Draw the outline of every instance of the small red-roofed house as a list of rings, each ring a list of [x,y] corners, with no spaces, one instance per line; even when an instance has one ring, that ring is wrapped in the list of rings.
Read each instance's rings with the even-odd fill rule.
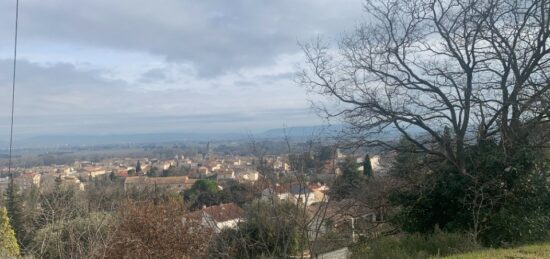
[[[201,225],[209,227],[218,233],[225,228],[236,228],[238,223],[242,221],[244,216],[244,211],[234,203],[229,203],[206,207],[205,207],[200,210],[190,213],[185,216],[186,220],[196,221],[200,221]]]

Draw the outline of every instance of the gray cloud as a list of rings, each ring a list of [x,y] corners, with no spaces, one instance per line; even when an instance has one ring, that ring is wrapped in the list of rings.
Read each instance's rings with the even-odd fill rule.
[[[188,1],[175,0],[159,1],[132,0],[112,1],[106,0],[80,1],[30,0],[22,2],[21,10],[21,40],[23,44],[35,42],[46,42],[54,44],[64,43],[111,49],[143,51],[163,56],[170,61],[188,61],[193,63],[202,75],[210,75],[246,66],[268,64],[279,54],[297,51],[296,41],[308,39],[316,33],[322,33],[332,36],[336,36],[356,22],[361,12],[361,0],[340,0],[336,1],[320,0],[292,0],[264,1],[252,0],[228,1],[222,0]],[[1,1],[0,8],[4,22],[0,29],[4,32],[11,32],[12,5],[11,1]]]
[[[278,95],[269,93],[259,94],[263,89],[250,89],[243,93],[242,86],[235,87],[233,83],[219,86],[217,90],[212,90],[212,86],[208,86],[209,91],[202,92],[193,88],[170,89],[159,91],[135,91],[126,81],[104,78],[102,70],[81,71],[71,64],[61,63],[45,66],[26,61],[19,60],[18,87],[16,93],[16,136],[27,136],[35,134],[68,133],[74,132],[92,134],[135,132],[184,131],[218,132],[266,129],[272,127],[279,127],[286,123],[292,125],[307,125],[319,122],[300,101],[304,97],[294,98],[287,97],[285,91]],[[0,139],[6,139],[8,131],[10,94],[0,95]],[[0,60],[0,92],[10,93],[10,78],[7,72],[11,64],[10,60]],[[297,104],[289,102],[293,99]]]
[[[110,1],[106,0],[70,1],[52,0],[26,0],[21,3],[20,42],[16,99],[16,128],[20,134],[30,135],[46,132],[140,132],[180,130],[214,130],[260,129],[273,127],[314,124],[320,122],[308,109],[309,105],[305,91],[296,86],[293,80],[296,64],[303,61],[296,41],[306,40],[318,33],[331,37],[337,37],[361,19],[361,0],[282,0],[278,1],[256,0],[227,1],[223,0],[188,1],[175,0],[157,1],[133,0]],[[9,112],[14,1],[0,1],[0,122],[0,140],[6,135]]]

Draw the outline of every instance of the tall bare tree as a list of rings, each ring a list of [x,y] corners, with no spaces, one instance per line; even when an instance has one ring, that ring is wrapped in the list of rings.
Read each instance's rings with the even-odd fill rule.
[[[337,108],[319,105],[328,117],[341,117],[350,124],[353,132],[362,136],[392,128],[397,130],[422,151],[444,159],[453,164],[463,175],[469,175],[466,165],[465,149],[468,144],[478,139],[494,137],[500,140],[504,149],[509,152],[522,145],[547,145],[547,138],[532,138],[532,128],[549,124],[550,106],[548,99],[550,91],[550,0],[367,0],[364,7],[368,15],[366,22],[340,41],[338,50],[334,50],[321,39],[303,45],[308,64],[300,74],[300,82],[314,92],[335,98],[339,104]],[[393,142],[361,139],[367,143],[393,147]],[[413,132],[422,132],[415,136]]]

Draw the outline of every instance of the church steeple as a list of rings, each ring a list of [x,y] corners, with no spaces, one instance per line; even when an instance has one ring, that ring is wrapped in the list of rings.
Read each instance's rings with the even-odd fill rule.
[[[211,158],[211,152],[212,154],[211,145],[210,141],[208,141],[206,146],[205,159],[208,160]]]

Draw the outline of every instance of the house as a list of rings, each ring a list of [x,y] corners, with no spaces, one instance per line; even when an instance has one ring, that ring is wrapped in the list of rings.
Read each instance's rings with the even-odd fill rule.
[[[211,163],[209,166],[211,171],[214,172],[218,171],[222,169],[222,165],[219,163]]]
[[[287,185],[283,185],[277,184],[276,185],[272,187],[268,187],[263,190],[261,196],[262,194],[262,199],[267,199],[267,200],[271,199],[276,198],[280,200],[291,200],[292,195],[291,194],[289,189]]]
[[[310,183],[308,186],[309,189],[312,190],[312,191],[314,195],[314,199],[316,202],[320,202],[328,199],[327,192],[328,194],[329,188],[327,185],[316,182],[318,183]]]
[[[279,159],[273,163],[273,168],[277,170],[278,169],[284,171],[289,171],[290,169],[290,165],[288,163],[281,161]]]
[[[176,161],[172,160],[167,160],[165,161],[164,161],[162,166],[163,170],[167,170],[171,167],[176,165]]]
[[[277,184],[272,187],[265,188],[262,192],[262,199],[271,199],[276,198],[280,200],[286,200],[293,203],[303,203],[309,206],[315,203],[320,202],[325,198],[325,194],[320,190],[324,188],[314,185],[308,185],[297,183],[292,183],[283,185]],[[318,188],[317,190],[313,190],[310,186]]]
[[[191,181],[193,183],[195,182],[191,180],[186,176],[159,177],[136,176],[131,177],[126,177],[124,184],[124,189],[125,191],[132,188],[153,188],[157,187],[164,188],[175,191],[182,191],[190,188]]]
[[[242,182],[254,182],[258,181],[259,177],[260,174],[256,171],[247,171],[239,173],[238,178],[239,181]]]
[[[41,175],[37,173],[33,172],[28,172],[22,174],[14,179],[15,183],[22,189],[27,189],[33,186],[40,187]]]
[[[296,202],[300,203],[304,203],[308,206],[318,201],[315,198],[315,193],[306,185],[301,184],[297,183],[291,184],[290,191],[293,201]]]
[[[198,174],[202,177],[208,176],[210,174],[210,170],[206,167],[204,166],[202,166],[198,168]]]
[[[77,168],[81,168],[88,167],[93,165],[93,163],[89,161],[75,161],[74,166]]]
[[[234,203],[228,203],[207,207],[203,207],[201,210],[190,213],[185,216],[185,220],[190,220],[199,221],[201,225],[205,226],[210,228],[217,233],[221,232],[222,229],[227,228],[236,228],[239,222],[243,221],[244,211]]]
[[[105,175],[106,174],[106,170],[100,167],[90,166],[88,166],[83,168],[83,172],[84,176],[94,178],[101,175]]]
[[[383,215],[365,205],[365,204],[352,199],[346,199],[339,201],[323,202],[319,202],[307,207],[309,214],[312,218],[310,220],[310,235],[314,235],[316,234],[323,235],[329,232],[333,229],[350,228],[353,223],[362,222],[361,224],[378,222],[378,219],[383,220]]]
[[[123,169],[118,169],[117,171],[116,169],[115,176],[121,178],[125,178],[129,176],[128,171],[129,170]]]
[[[84,191],[85,190],[85,186],[84,185],[77,177],[73,176],[65,176],[57,179],[56,181],[60,181],[62,185],[68,186],[80,191]]]
[[[219,171],[217,174],[217,180],[227,180],[234,179],[236,178],[235,173],[233,170],[225,170],[223,171]]]
[[[66,168],[65,168],[61,171],[66,175],[71,175],[75,173],[76,172],[73,167],[68,167]]]
[[[370,156],[370,161],[373,172],[377,172],[381,169],[380,166],[380,157],[379,155],[375,155],[371,157]],[[360,157],[361,158],[357,158],[356,160],[358,164],[360,164],[362,165],[358,167],[358,171],[359,171],[363,172],[364,168],[363,166],[364,158]]]
[[[351,258],[351,251],[346,247],[339,249],[322,253],[316,255],[315,258],[322,259],[344,259]]]

